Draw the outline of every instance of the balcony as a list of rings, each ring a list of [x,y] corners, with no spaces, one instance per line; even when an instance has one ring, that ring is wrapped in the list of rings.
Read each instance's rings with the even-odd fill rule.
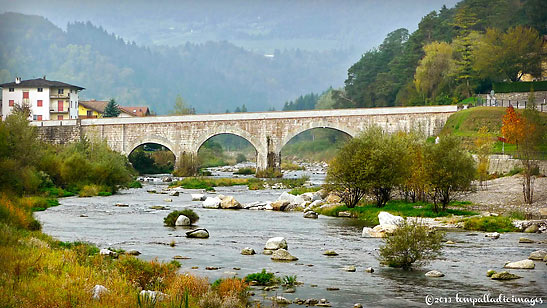
[[[59,109],[54,107],[50,107],[50,113],[67,113],[70,111],[67,109],[59,110]]]
[[[50,98],[55,99],[69,99],[69,93],[59,94],[52,94],[54,93],[50,94]]]

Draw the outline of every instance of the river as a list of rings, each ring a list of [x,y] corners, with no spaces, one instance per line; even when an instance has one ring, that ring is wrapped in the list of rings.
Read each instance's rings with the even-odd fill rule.
[[[368,307],[424,307],[427,294],[434,298],[445,297],[457,306],[455,297],[481,297],[488,292],[492,298],[502,294],[507,297],[541,297],[547,306],[547,267],[545,262],[537,262],[534,270],[508,270],[524,278],[511,281],[495,281],[485,276],[488,269],[501,271],[506,261],[525,260],[531,252],[540,249],[547,249],[546,236],[541,234],[506,233],[496,240],[484,237],[484,233],[460,231],[447,233],[447,239],[457,243],[445,246],[443,257],[419,269],[409,272],[380,266],[377,257],[381,239],[361,237],[362,224],[354,219],[321,216],[317,219],[304,219],[301,212],[284,212],[240,210],[202,209],[201,202],[191,201],[190,194],[197,190],[186,190],[177,197],[147,193],[150,184],[142,188],[124,190],[113,196],[84,198],[72,197],[60,199],[60,205],[35,214],[43,226],[43,231],[63,241],[86,241],[104,247],[135,249],[141,252],[140,258],[170,261],[176,255],[190,257],[182,262],[181,271],[209,277],[210,281],[235,274],[239,277],[265,269],[275,272],[277,276],[294,275],[304,284],[296,287],[296,293],[284,294],[282,288],[268,292],[256,289],[254,298],[269,306],[266,296],[280,295],[292,300],[296,298],[325,298],[334,307],[352,307],[356,302]],[[149,209],[156,204],[174,209],[193,208],[200,218],[196,227],[206,228],[210,233],[209,239],[190,239],[185,237],[186,228],[172,228],[163,226],[163,219],[170,211]],[[216,194],[232,195],[242,203],[275,200],[284,190],[270,190],[250,191],[244,186],[218,188]],[[285,236],[291,254],[299,258],[296,262],[283,263],[271,261],[270,257],[261,253],[267,239],[276,236]],[[443,272],[447,276],[440,278],[426,278],[423,273],[433,269]],[[241,255],[240,251],[245,247],[252,247],[259,254],[252,256]],[[534,240],[537,244],[517,244],[522,235]],[[335,258],[322,255],[325,249],[332,249],[339,253]],[[349,265],[356,266],[357,272],[346,272],[341,269]],[[374,274],[363,271],[366,267],[374,267]],[[127,203],[130,207],[115,207],[115,203]],[[522,307],[524,305],[507,303],[502,306]],[[208,266],[221,268],[218,270],[205,270]],[[336,291],[327,291],[327,287],[340,288]],[[164,202],[165,198],[172,198],[174,202]],[[154,185],[160,191],[163,185]],[[168,245],[174,240],[177,246]]]

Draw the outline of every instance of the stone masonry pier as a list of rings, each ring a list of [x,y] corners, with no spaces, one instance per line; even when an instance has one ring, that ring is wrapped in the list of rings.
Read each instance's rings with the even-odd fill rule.
[[[281,160],[280,153],[283,146],[293,137],[307,130],[315,128],[332,128],[354,137],[371,125],[378,125],[388,132],[418,130],[428,136],[438,135],[449,116],[457,111],[457,106],[421,106],[419,107],[403,107],[296,111],[194,115],[90,119],[32,122],[38,128],[40,136],[45,141],[61,144],[75,141],[84,135],[91,139],[105,140],[112,149],[128,156],[138,146],[148,143],[156,143],[169,148],[178,159],[183,153],[195,155],[203,143],[212,137],[221,134],[232,134],[242,137],[251,143],[256,150],[257,169],[279,168]]]

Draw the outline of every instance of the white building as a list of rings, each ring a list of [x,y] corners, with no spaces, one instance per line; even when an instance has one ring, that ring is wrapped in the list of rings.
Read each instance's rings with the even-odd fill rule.
[[[2,118],[5,119],[12,111],[15,105],[27,104],[30,108],[31,112],[31,119],[36,121],[74,119],[78,118],[78,92],[85,88],[57,81],[46,80],[44,75],[44,78],[26,80],[22,80],[18,77],[14,82],[10,83],[0,84],[2,88]]]

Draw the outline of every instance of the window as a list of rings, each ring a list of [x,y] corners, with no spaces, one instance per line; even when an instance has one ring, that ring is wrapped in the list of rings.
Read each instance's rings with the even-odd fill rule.
[[[63,120],[63,115],[58,115],[57,118],[59,120]]]
[[[42,121],[42,115],[38,115],[37,118],[38,121]]]
[[[91,110],[87,110],[87,117],[92,117],[93,116],[93,112]]]
[[[14,92],[14,88],[9,88],[9,92]]]
[[[9,106],[12,107],[14,106],[14,100],[9,100]]]
[[[23,94],[23,99],[29,99],[29,92],[28,91],[24,91]]]
[[[64,102],[61,100],[59,100],[58,103],[58,111],[64,111]]]
[[[37,88],[37,92],[43,92],[43,88]]]
[[[43,100],[37,100],[37,105],[38,107],[42,107],[43,105]]]
[[[33,115],[33,120],[36,121],[37,119],[37,115]]]
[[[58,94],[64,94],[64,89],[58,89]]]

